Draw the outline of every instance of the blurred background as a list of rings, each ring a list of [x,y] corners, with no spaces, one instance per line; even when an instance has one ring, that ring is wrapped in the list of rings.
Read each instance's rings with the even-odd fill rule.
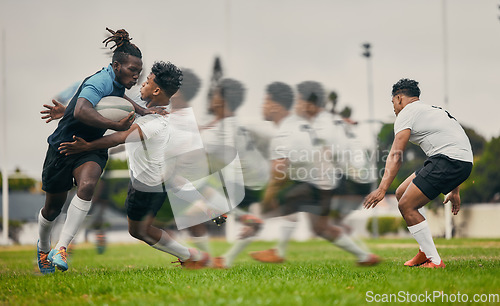
[[[47,147],[46,139],[56,127],[56,122],[46,124],[40,117],[39,110],[65,88],[110,64],[111,55],[101,42],[107,37],[106,28],[127,30],[143,54],[143,78],[147,75],[153,62],[159,60],[170,61],[178,66],[192,69],[202,80],[202,88],[192,103],[200,125],[211,120],[206,114],[207,98],[216,58],[220,61],[223,76],[240,80],[247,88],[246,100],[236,115],[265,144],[273,129],[269,122],[264,122],[261,116],[265,85],[280,80],[293,86],[304,80],[320,81],[330,95],[329,109],[354,123],[355,137],[368,148],[373,147],[375,136],[380,151],[387,150],[392,142],[392,124],[395,118],[392,107],[390,93],[393,84],[403,77],[415,79],[420,82],[423,103],[445,107],[465,127],[472,143],[475,156],[475,168],[469,180],[462,187],[464,206],[481,203],[485,215],[477,220],[499,215],[498,204],[490,204],[500,202],[500,126],[498,122],[500,77],[500,2],[496,0],[474,1],[469,0],[413,1],[405,0],[355,1],[319,0],[233,1],[229,0],[157,1],[26,1],[0,0],[0,123],[0,158],[3,176],[8,172],[10,185],[10,220],[25,225],[24,233],[43,203],[44,196],[40,189],[41,170]],[[393,188],[426,159],[419,148],[409,147],[406,153],[407,162],[393,185]],[[343,188],[345,196],[357,196],[357,204],[370,188],[353,184]],[[461,219],[455,219],[453,235],[469,236],[475,231],[468,228]],[[479,230],[478,236],[500,234],[496,227]],[[474,213],[464,212],[461,218],[475,219]],[[439,236],[445,230],[436,225],[433,230]],[[387,206],[394,208],[394,201],[389,199]],[[362,230],[369,220],[365,216]]]

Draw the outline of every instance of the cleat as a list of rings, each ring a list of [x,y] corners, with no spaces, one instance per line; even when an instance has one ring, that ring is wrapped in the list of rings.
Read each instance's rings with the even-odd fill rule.
[[[179,260],[175,261],[171,263],[179,263],[178,267],[179,266],[180,266],[185,269],[192,270],[201,269],[207,267],[210,259],[209,253],[203,252],[201,254],[201,258],[197,260],[193,260],[190,258],[184,261]],[[190,253],[192,254],[193,253],[190,249]]]
[[[263,223],[262,219],[250,214],[248,214],[241,216],[239,219],[239,221],[246,225],[252,225],[259,224],[259,225],[263,224]]]
[[[105,252],[106,246],[106,235],[104,231],[99,231],[96,235],[96,249],[98,254],[102,254]]]
[[[441,261],[439,265],[432,263],[432,261],[428,260],[426,262],[418,266],[420,268],[445,268],[446,266],[442,260]]]
[[[421,265],[426,262],[428,261],[428,259],[424,252],[423,253],[420,249],[419,252],[413,258],[409,260],[404,263],[404,266],[412,267]]]
[[[61,246],[59,250],[54,249],[50,252],[48,256],[48,260],[52,262],[52,264],[60,270],[62,271],[66,271],[68,269],[66,248]]]
[[[277,250],[275,249],[270,249],[268,250],[267,250],[252,252],[249,255],[254,259],[261,262],[270,263],[281,263],[285,261],[285,259],[277,254]]]
[[[37,244],[37,261],[38,267],[41,273],[45,275],[46,274],[50,274],[55,272],[55,268],[51,262],[48,259],[49,252],[44,252],[39,250],[38,243]]]
[[[374,266],[378,264],[382,261],[377,255],[373,254],[369,254],[369,258],[367,260],[363,261],[358,261],[357,264],[359,266]]]
[[[239,236],[240,239],[243,239],[256,235],[257,233],[261,228],[263,224],[263,221],[259,218],[255,216],[250,214],[247,214],[240,217],[239,220],[244,226]]]
[[[226,265],[224,257],[215,257],[213,260],[213,262],[212,267],[216,269],[226,269],[230,268]]]

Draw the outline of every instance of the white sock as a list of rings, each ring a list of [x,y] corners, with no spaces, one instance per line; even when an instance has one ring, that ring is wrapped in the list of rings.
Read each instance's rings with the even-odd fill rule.
[[[365,251],[358,246],[354,242],[349,236],[344,233],[342,233],[333,243],[337,246],[346,251],[356,256],[360,262],[363,262],[369,259],[369,253]]]
[[[278,243],[276,248],[277,248],[278,255],[283,258],[285,257],[287,247],[290,239],[297,224],[297,222],[284,219],[282,222],[280,239]]]
[[[56,246],[57,251],[61,247],[67,248],[77,233],[84,221],[87,214],[91,207],[91,201],[81,200],[76,194],[71,201],[67,211],[67,216],[60,235],[59,241]]]
[[[430,259],[434,264],[438,265],[441,263],[441,259],[438,253],[432,238],[431,232],[426,220],[425,220],[415,225],[407,227],[413,236],[415,240],[419,243],[420,249],[424,252],[428,259]]]
[[[423,207],[419,208],[418,211],[424,218],[425,220],[426,218],[426,210],[424,205]],[[422,247],[419,246],[420,251],[422,251],[423,253]]]
[[[188,260],[191,256],[188,248],[182,245],[170,237],[167,232],[163,231],[160,240],[155,244],[151,246],[156,249],[170,254],[178,258],[182,261]]]
[[[240,253],[245,249],[248,244],[252,242],[254,237],[248,237],[244,239],[238,239],[233,245],[230,249],[223,257],[224,257],[226,266],[230,267],[239,253]]]
[[[207,253],[211,254],[210,246],[209,241],[209,237],[206,233],[205,235],[197,237],[192,236],[191,240],[195,247],[200,250]]]
[[[50,251],[51,247],[50,240],[51,233],[54,223],[55,225],[55,220],[51,221],[48,220],[44,218],[40,210],[38,217],[39,239],[38,244],[39,250],[45,252],[45,253]]]

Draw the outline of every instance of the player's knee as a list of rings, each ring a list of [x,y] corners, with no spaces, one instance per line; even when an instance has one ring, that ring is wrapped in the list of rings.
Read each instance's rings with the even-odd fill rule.
[[[133,237],[139,240],[144,240],[144,235],[143,231],[138,228],[134,227],[129,227],[129,234]]]
[[[60,214],[62,209],[60,208],[62,207],[48,207],[50,208],[45,208],[44,213],[46,219],[50,221],[52,221],[56,219]]]
[[[81,180],[78,185],[78,194],[80,198],[84,199],[88,198],[92,198],[97,182],[98,181],[91,179],[87,179],[89,180]]]
[[[398,208],[400,212],[403,216],[411,209],[410,203],[409,203],[403,199],[398,202]]]
[[[399,202],[402,197],[405,191],[406,190],[401,187],[403,186],[399,186],[396,190],[395,195],[397,200],[398,200]]]

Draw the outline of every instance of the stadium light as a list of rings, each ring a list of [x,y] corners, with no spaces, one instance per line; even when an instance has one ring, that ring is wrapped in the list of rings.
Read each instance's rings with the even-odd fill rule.
[[[2,149],[1,156],[2,190],[2,217],[3,221],[2,240],[3,243],[8,244],[9,221],[9,200],[8,183],[7,160],[7,136],[6,103],[7,105],[6,96],[6,33],[4,28],[2,26],[1,53],[2,54],[1,63],[2,68],[0,73],[2,92],[0,99],[0,104],[2,108],[1,112],[2,116],[2,141],[4,142],[1,146]]]
[[[368,101],[369,121],[372,125],[375,121],[374,117],[373,84],[373,77],[371,57],[371,44],[367,42],[368,43],[361,44],[365,51],[361,54],[367,59],[367,74],[368,96]],[[374,238],[379,238],[378,227],[378,218],[376,214],[376,209],[373,209],[372,234]],[[370,191],[374,191],[377,187],[378,181],[376,178],[371,184]],[[376,152],[377,148],[377,134],[374,130],[374,145],[373,152]],[[376,169],[376,163],[375,154],[372,154],[372,169]]]

